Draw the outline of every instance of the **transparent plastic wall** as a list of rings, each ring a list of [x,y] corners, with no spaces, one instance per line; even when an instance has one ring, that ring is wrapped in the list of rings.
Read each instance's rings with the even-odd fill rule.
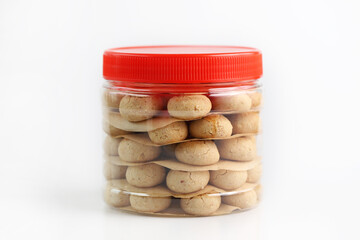
[[[107,204],[115,208],[140,213],[165,216],[203,216],[218,215],[247,210],[257,206],[261,197],[261,188],[260,181],[262,173],[261,159],[257,139],[261,131],[260,110],[262,103],[261,87],[256,79],[247,82],[214,84],[158,84],[115,82],[106,81],[103,91],[103,128],[106,134],[104,142],[104,175],[106,179],[104,194]]]

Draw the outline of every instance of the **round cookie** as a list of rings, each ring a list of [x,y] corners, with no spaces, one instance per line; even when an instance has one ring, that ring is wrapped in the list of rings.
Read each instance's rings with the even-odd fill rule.
[[[213,97],[212,100],[212,109],[218,111],[222,111],[227,112],[231,111],[240,112],[246,112],[250,110],[252,105],[251,98],[246,94],[241,93],[241,94],[232,95],[228,96],[221,96]]]
[[[103,105],[108,107],[118,109],[119,107],[120,102],[124,95],[120,94],[120,92],[112,90],[105,88],[103,92]]]
[[[186,123],[182,121],[178,121],[170,124],[162,128],[158,129],[148,132],[149,137],[153,143],[159,144],[159,145],[172,143],[184,140],[187,136],[188,134],[188,130],[187,125]]]
[[[127,95],[122,98],[120,103],[119,110],[122,117],[129,121],[133,122],[137,122],[149,119],[156,115],[163,107],[163,102],[161,98],[157,96],[141,96],[143,97]]]
[[[131,207],[135,209],[136,210],[143,212],[158,212],[164,210],[170,206],[171,202],[171,197],[155,197],[143,196],[131,195],[130,197],[130,201]]]
[[[105,121],[103,121],[103,130],[109,135],[113,137],[114,137],[127,134],[130,132],[123,130],[116,128],[107,122]]]
[[[120,143],[118,147],[118,153],[120,157],[121,160],[129,162],[144,162],[153,160],[159,156],[161,152],[161,151],[160,147],[146,145],[127,139],[123,139]]]
[[[168,101],[167,108],[170,115],[176,118],[186,120],[190,120],[200,118],[206,116],[210,112],[211,108],[211,101],[206,96],[202,95],[184,95],[178,96],[173,97]]]
[[[223,202],[226,204],[238,207],[241,209],[247,209],[253,207],[257,204],[257,195],[255,191],[254,190],[250,190],[245,192],[237,194],[225,196],[223,196]]]
[[[256,137],[252,135],[253,136],[247,136],[247,138],[253,142],[255,145],[256,143]]]
[[[130,184],[137,187],[152,187],[157,185],[163,182],[165,178],[166,174],[165,168],[156,164],[150,163],[152,164],[146,164],[138,166],[130,166],[127,168],[126,175],[126,179],[128,182]]]
[[[196,171],[190,172],[184,171],[170,170],[167,175],[166,179],[166,183],[169,189],[175,192],[180,193],[189,193],[197,191],[202,189],[208,184],[210,176],[209,171]]]
[[[210,115],[198,120],[194,121],[191,122],[189,126],[190,133],[193,137],[200,138],[221,138],[228,137],[232,135],[232,130],[233,128],[231,123],[227,118],[222,115]]]
[[[256,144],[253,138],[243,137],[238,138],[228,139],[218,141],[218,147],[221,158],[222,158],[239,161],[250,161],[256,157]]]
[[[262,101],[262,94],[259,92],[251,92],[253,93],[249,93],[248,96],[250,97],[252,101],[252,106],[250,107],[254,108],[259,107],[261,105]]]
[[[191,141],[187,142],[179,143],[175,149],[175,155],[177,159],[181,162],[193,165],[210,165],[215,163],[219,161],[220,157],[217,147],[213,141]]]
[[[260,120],[259,113],[257,112],[248,112],[246,113],[242,113],[234,115],[231,118],[231,122],[233,126],[233,133],[235,134],[250,133],[257,133],[259,132],[260,124]]]
[[[118,156],[118,150],[117,150],[119,145],[121,141],[121,139],[113,138],[111,136],[107,135],[104,141],[103,148],[106,155],[114,156]]]
[[[249,169],[247,172],[248,177],[247,178],[247,182],[251,183],[255,183],[259,181],[261,177],[262,173],[262,165],[260,164],[258,165],[252,169]]]
[[[205,216],[213,213],[220,207],[221,203],[221,197],[219,196],[199,195],[201,196],[197,196],[190,198],[182,198],[180,201],[180,205],[183,210],[187,213],[193,215]]]
[[[217,170],[215,171],[210,171],[210,183],[215,186],[225,190],[231,190],[236,189],[240,187],[246,182],[247,178],[247,171],[241,171],[221,170]]]
[[[109,183],[106,187],[104,197],[105,202],[109,205],[115,207],[124,207],[130,205],[129,194],[125,194],[125,193],[117,189],[114,189]]]
[[[126,171],[127,167],[125,166],[121,166],[115,165],[107,161],[104,163],[103,172],[104,170],[104,175],[107,180],[116,179],[120,179],[125,178]]]

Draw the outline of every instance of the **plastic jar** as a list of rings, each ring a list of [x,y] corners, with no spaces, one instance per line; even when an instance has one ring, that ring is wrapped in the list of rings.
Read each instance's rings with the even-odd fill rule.
[[[262,97],[260,85],[258,80],[262,74],[262,56],[260,51],[254,48],[225,46],[149,46],[147,47],[136,47],[116,48],[105,51],[103,61],[103,75],[106,80],[103,90],[104,130],[107,134],[104,144],[104,174],[107,181],[105,191],[105,201],[112,207],[139,213],[169,216],[203,216],[227,214],[237,210],[245,210],[253,208],[258,204],[261,194],[260,178],[262,170],[260,158],[257,152],[257,136],[260,131],[260,121],[259,114]]]

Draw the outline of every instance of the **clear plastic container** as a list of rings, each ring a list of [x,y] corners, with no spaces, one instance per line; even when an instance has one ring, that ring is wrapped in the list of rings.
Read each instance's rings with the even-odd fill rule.
[[[166,216],[205,216],[226,214],[236,211],[248,210],[258,205],[261,195],[260,177],[263,171],[258,150],[257,137],[260,132],[260,109],[262,102],[262,95],[259,80],[262,74],[262,56],[260,51],[253,48],[217,46],[153,46],[109,49],[104,54],[104,76],[106,80],[103,88],[104,130],[107,134],[104,143],[104,174],[106,179],[105,200],[111,207],[138,213]]]

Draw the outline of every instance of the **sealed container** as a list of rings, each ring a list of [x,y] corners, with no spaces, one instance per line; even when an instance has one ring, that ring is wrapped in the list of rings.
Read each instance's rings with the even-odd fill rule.
[[[105,51],[103,61],[103,75],[106,80],[103,91],[103,128],[107,135],[104,142],[104,174],[107,181],[105,191],[105,201],[112,207],[139,213],[169,216],[204,216],[226,214],[234,211],[251,209],[257,205],[261,196],[261,188],[260,181],[262,170],[257,141],[257,137],[260,132],[260,111],[262,96],[259,80],[262,74],[262,56],[259,50],[247,47],[217,46],[151,46],[147,47],[136,47],[116,48]]]

